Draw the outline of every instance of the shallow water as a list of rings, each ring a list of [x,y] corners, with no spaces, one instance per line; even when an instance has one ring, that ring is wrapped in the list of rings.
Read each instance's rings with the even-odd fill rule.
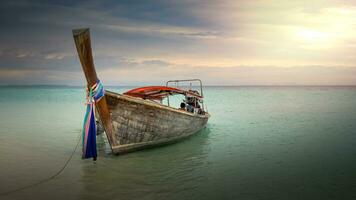
[[[90,160],[81,160],[80,147],[65,170],[57,177],[49,182],[4,196],[0,196],[0,199],[165,199],[356,199],[356,87],[206,87],[205,92],[208,109],[212,116],[205,130],[179,143],[120,156],[111,155],[104,137],[98,137],[99,158],[95,164]],[[75,147],[81,130],[84,111],[84,92],[83,88],[49,87],[0,87],[0,106],[0,194],[36,182],[52,175],[60,169]],[[130,88],[109,88],[120,93]]]

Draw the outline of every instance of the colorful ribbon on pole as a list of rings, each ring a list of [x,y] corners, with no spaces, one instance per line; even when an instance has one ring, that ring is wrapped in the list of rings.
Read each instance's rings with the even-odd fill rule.
[[[105,91],[103,85],[98,79],[97,83],[87,90],[87,103],[86,101],[87,106],[86,113],[84,119],[83,130],[82,134],[83,134],[82,140],[83,148],[83,153],[82,158],[85,159],[89,158],[93,158],[93,160],[96,160],[97,156],[96,139],[96,132],[95,111],[95,103],[101,99],[105,94]]]

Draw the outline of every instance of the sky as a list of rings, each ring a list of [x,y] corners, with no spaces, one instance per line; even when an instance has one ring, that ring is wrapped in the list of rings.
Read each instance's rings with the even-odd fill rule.
[[[77,55],[71,29],[90,27],[94,60],[98,76],[105,85],[160,85],[170,79],[201,78],[206,85],[356,85],[356,1],[330,0],[304,0],[296,1],[274,0],[198,0],[194,1],[182,0],[171,1],[167,0],[138,1],[134,0],[82,1],[51,1],[47,0],[29,1],[4,1],[0,5],[0,85],[84,85],[85,81]]]

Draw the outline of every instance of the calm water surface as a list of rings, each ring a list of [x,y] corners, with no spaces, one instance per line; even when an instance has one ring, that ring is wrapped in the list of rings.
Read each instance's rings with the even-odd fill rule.
[[[205,92],[208,109],[212,116],[209,121],[207,128],[195,136],[176,144],[120,156],[112,156],[103,136],[98,138],[99,159],[95,164],[90,160],[81,160],[80,147],[63,173],[53,180],[40,185],[5,196],[0,196],[0,199],[118,199],[312,199],[356,199],[356,87],[206,87]],[[78,141],[85,109],[84,103],[84,92],[83,88],[23,87],[0,87],[0,193],[31,184],[50,176],[61,168]],[[109,88],[120,93],[130,88]]]

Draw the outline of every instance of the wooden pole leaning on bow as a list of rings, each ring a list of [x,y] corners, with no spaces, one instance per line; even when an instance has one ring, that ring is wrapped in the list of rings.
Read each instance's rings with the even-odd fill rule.
[[[78,54],[82,67],[84,73],[89,87],[90,88],[95,84],[96,84],[98,80],[93,60],[91,45],[89,28],[85,28],[83,29],[77,29],[73,30],[73,35]],[[111,147],[112,148],[117,145],[113,128],[110,114],[105,97],[99,100],[96,104],[96,107],[100,117],[100,120],[103,126],[109,142]]]

